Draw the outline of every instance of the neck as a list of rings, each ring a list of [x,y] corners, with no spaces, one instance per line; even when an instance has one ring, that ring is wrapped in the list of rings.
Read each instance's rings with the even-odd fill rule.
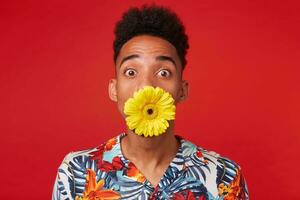
[[[146,163],[152,165],[153,167],[157,167],[165,162],[169,163],[173,158],[176,154],[179,147],[179,143],[175,137],[173,132],[174,126],[174,121],[171,121],[169,127],[165,133],[159,136],[149,137],[145,137],[137,135],[133,132],[127,129],[127,134],[121,141],[121,145],[124,156],[130,160],[135,163]]]

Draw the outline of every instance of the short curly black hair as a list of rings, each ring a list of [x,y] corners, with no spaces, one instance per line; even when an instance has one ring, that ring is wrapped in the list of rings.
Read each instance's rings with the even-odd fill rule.
[[[144,5],[140,8],[136,7],[131,8],[123,14],[122,19],[116,23],[115,29],[114,31],[115,35],[115,39],[113,43],[114,53],[114,62],[116,63],[117,56],[118,56],[122,47],[127,41],[136,36],[141,35],[148,35],[161,37],[171,43],[176,49],[182,65],[182,71],[185,67],[187,62],[186,57],[187,51],[189,47],[187,34],[185,32],[185,28],[182,22],[176,14],[172,11],[169,8],[153,4],[151,5]]]

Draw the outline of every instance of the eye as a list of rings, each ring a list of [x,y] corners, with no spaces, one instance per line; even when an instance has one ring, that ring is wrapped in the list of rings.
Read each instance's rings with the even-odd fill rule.
[[[137,73],[134,69],[126,69],[124,72],[125,75],[130,77],[134,77]]]
[[[168,70],[164,69],[162,71],[161,69],[158,73],[160,76],[165,77],[169,77],[171,74],[172,73]]]

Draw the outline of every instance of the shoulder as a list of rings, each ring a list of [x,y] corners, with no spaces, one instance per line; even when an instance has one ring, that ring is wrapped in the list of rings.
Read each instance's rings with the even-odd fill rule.
[[[197,170],[203,171],[206,177],[206,181],[210,180],[216,185],[217,192],[221,195],[224,194],[228,195],[230,191],[234,191],[233,188],[238,189],[239,194],[242,195],[248,196],[248,191],[245,179],[242,173],[241,166],[236,162],[229,158],[219,154],[219,153],[205,149],[195,144],[188,140],[182,139],[182,149],[183,155],[187,163],[194,168],[199,169]],[[209,188],[212,184],[211,182],[208,185]]]
[[[89,149],[77,151],[73,151],[66,154],[61,163],[58,169],[59,180],[65,180],[69,182],[72,182],[75,178],[77,173],[78,174],[85,174],[86,169],[89,168],[95,168],[96,166],[95,162],[91,159],[91,154],[97,150],[97,148],[91,148]]]
[[[193,159],[194,160],[200,160],[207,164],[209,164],[222,167],[223,168],[231,168],[235,170],[241,169],[240,168],[240,166],[234,161],[214,151],[208,150],[195,144],[190,141],[185,139],[181,139],[182,141],[182,150],[184,157]],[[197,164],[197,162],[194,163]]]
[[[70,153],[66,154],[62,162],[62,165],[68,165],[76,161],[79,162],[81,161],[82,162],[87,159],[90,158],[93,152],[98,151],[96,150],[100,147],[94,147],[96,148],[91,148],[83,150],[74,151],[68,152]]]
[[[96,147],[83,150],[75,151],[66,154],[59,167],[58,170],[54,187],[53,192],[53,199],[73,199],[77,196],[83,196],[85,190],[87,186],[86,183],[90,181],[94,183],[107,178],[109,170],[113,170],[115,166],[110,164],[109,160],[116,154],[118,153],[118,143],[120,136],[117,136]]]
[[[82,194],[83,190],[85,186],[85,178],[87,173],[87,169],[96,169],[96,162],[92,158],[92,153],[97,151],[97,147],[79,151],[74,151],[67,154],[62,161],[59,167],[58,167],[56,179],[53,190],[52,199],[74,199],[76,194]]]
[[[64,169],[69,171],[73,169],[84,168],[91,167],[93,163],[91,163],[92,161],[91,156],[93,152],[97,151],[97,147],[95,148],[91,148],[83,150],[73,151],[66,154],[62,161],[60,167],[59,165],[59,170]],[[89,165],[90,166],[85,166],[85,165]]]
[[[112,138],[96,147],[83,150],[75,151],[73,151],[67,154],[64,158],[59,168],[59,170],[64,169],[72,172],[73,170],[80,171],[83,173],[88,169],[93,169],[91,170],[97,171],[102,165],[102,161],[105,160],[109,160],[110,157],[114,154],[118,154],[118,146],[119,136],[115,136],[117,137]]]

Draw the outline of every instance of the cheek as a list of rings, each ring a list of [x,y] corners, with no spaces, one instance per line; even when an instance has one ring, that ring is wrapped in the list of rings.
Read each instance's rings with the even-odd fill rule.
[[[161,87],[162,88],[166,91],[170,93],[171,94],[175,101],[176,103],[180,97],[180,89],[181,91],[180,85],[175,83],[175,84],[173,83],[171,84],[166,84]]]
[[[131,97],[133,96],[134,90],[133,92],[134,88],[132,85],[125,82],[120,81],[118,85],[117,86],[117,92],[118,100],[117,105],[118,103],[118,108],[122,115],[124,115],[123,112],[124,105],[127,100]]]
[[[118,97],[118,101],[124,102],[133,95],[134,89],[133,85],[126,82],[120,82],[120,83],[117,87],[118,95],[117,93]]]
[[[171,94],[175,101],[175,105],[176,104],[178,103],[180,98],[180,94],[179,94],[178,90],[176,90],[171,93]]]
[[[123,100],[123,97],[120,95],[119,94],[117,105],[119,112],[123,117],[125,117],[124,110],[123,112],[125,101],[126,101],[125,97]]]

